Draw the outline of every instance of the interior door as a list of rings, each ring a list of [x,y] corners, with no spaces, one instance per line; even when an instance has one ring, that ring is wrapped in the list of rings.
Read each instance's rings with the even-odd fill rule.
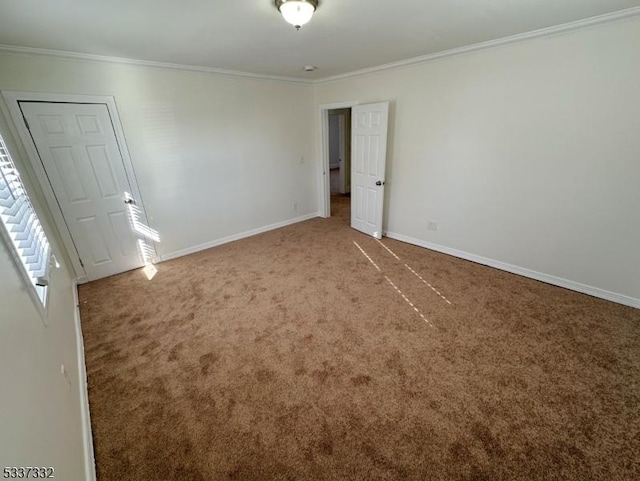
[[[352,110],[352,153],[351,172],[352,176],[351,195],[352,201],[351,226],[355,229],[378,238],[382,238],[382,228],[387,137],[388,123],[388,102],[355,106]]]
[[[22,101],[20,105],[21,110],[84,268],[88,279],[94,280],[140,267],[144,264],[138,248],[138,240],[132,229],[131,221],[125,200],[125,192],[131,193],[131,189],[113,127],[108,109],[105,104],[90,104]]]

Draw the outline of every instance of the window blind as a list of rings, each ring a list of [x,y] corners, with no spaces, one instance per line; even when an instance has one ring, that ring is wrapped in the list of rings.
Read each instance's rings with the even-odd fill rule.
[[[48,286],[49,276],[51,249],[41,224],[33,207],[4,141],[0,135],[0,216],[7,235],[12,242],[26,272],[44,304],[44,293],[42,288]]]

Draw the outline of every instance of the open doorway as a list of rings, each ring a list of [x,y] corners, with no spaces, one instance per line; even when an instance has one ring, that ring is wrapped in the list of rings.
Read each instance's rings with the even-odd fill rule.
[[[386,156],[389,119],[389,101],[363,104],[356,102],[348,102],[320,105],[320,149],[322,162],[320,173],[320,213],[322,217],[335,217],[335,207],[342,214],[350,214],[350,227],[379,239],[382,237],[383,230]],[[336,110],[348,109],[352,120],[345,123],[343,140],[346,138],[344,153],[349,154],[351,158],[343,157],[344,168],[340,169],[341,163],[334,160],[334,189],[335,195],[331,196],[331,167],[330,130],[339,131],[340,123],[332,122],[334,129],[330,128],[330,113],[338,116]],[[340,170],[344,173],[345,184],[341,185]],[[336,149],[340,153],[340,143]],[[344,185],[344,195],[340,190]],[[346,135],[348,126],[351,131]]]
[[[347,202],[346,211],[350,206],[350,198],[351,182],[351,176],[347,169],[351,167],[351,121],[352,107],[357,106],[357,101],[342,102],[320,105],[318,109],[320,133],[320,154],[321,160],[319,171],[319,207],[320,215],[326,218],[334,216],[336,212],[332,212],[331,166],[329,140],[330,136],[330,127],[329,123],[330,111],[332,117],[337,116],[335,122],[340,117],[339,112],[344,114],[348,111],[349,116],[344,122],[343,136],[344,142],[343,173],[345,194],[340,194],[342,200]],[[333,166],[338,168],[333,169],[334,185],[334,191],[341,192],[341,186],[340,162],[336,163],[334,157]],[[338,149],[341,137],[337,134],[330,137],[337,139]],[[334,135],[336,132],[336,124],[334,124]],[[339,198],[336,194],[335,201]],[[347,154],[349,158],[345,159]]]
[[[351,204],[350,200],[351,184],[351,107],[328,110],[328,149],[329,171],[330,203],[330,211],[332,216],[344,218],[345,223],[349,223]]]

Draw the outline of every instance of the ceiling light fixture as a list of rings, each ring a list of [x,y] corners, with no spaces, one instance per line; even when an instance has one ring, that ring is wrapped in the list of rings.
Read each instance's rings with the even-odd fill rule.
[[[298,30],[304,25],[310,21],[318,6],[318,0],[275,0],[275,5],[281,13],[285,20],[292,25]]]

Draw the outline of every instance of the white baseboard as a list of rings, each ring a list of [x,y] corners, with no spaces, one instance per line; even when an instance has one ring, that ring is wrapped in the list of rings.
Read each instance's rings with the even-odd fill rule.
[[[318,212],[314,213],[276,223],[229,236],[209,242],[195,246],[170,253],[161,255],[155,258],[153,262],[161,262],[166,261],[191,254],[214,247],[238,240],[276,229],[304,221],[320,216]]]
[[[77,287],[78,282],[74,281],[72,285],[74,306],[74,318],[77,347],[78,375],[78,381],[80,402],[85,464],[85,476],[87,481],[96,481],[97,477],[90,417],[86,369],[83,338],[81,324],[78,293]]]
[[[515,274],[596,297],[635,308],[640,308],[640,299],[635,298],[565,279],[488,258],[414,238],[392,232],[386,232],[385,235],[390,238],[439,252],[470,261],[495,268]]]

